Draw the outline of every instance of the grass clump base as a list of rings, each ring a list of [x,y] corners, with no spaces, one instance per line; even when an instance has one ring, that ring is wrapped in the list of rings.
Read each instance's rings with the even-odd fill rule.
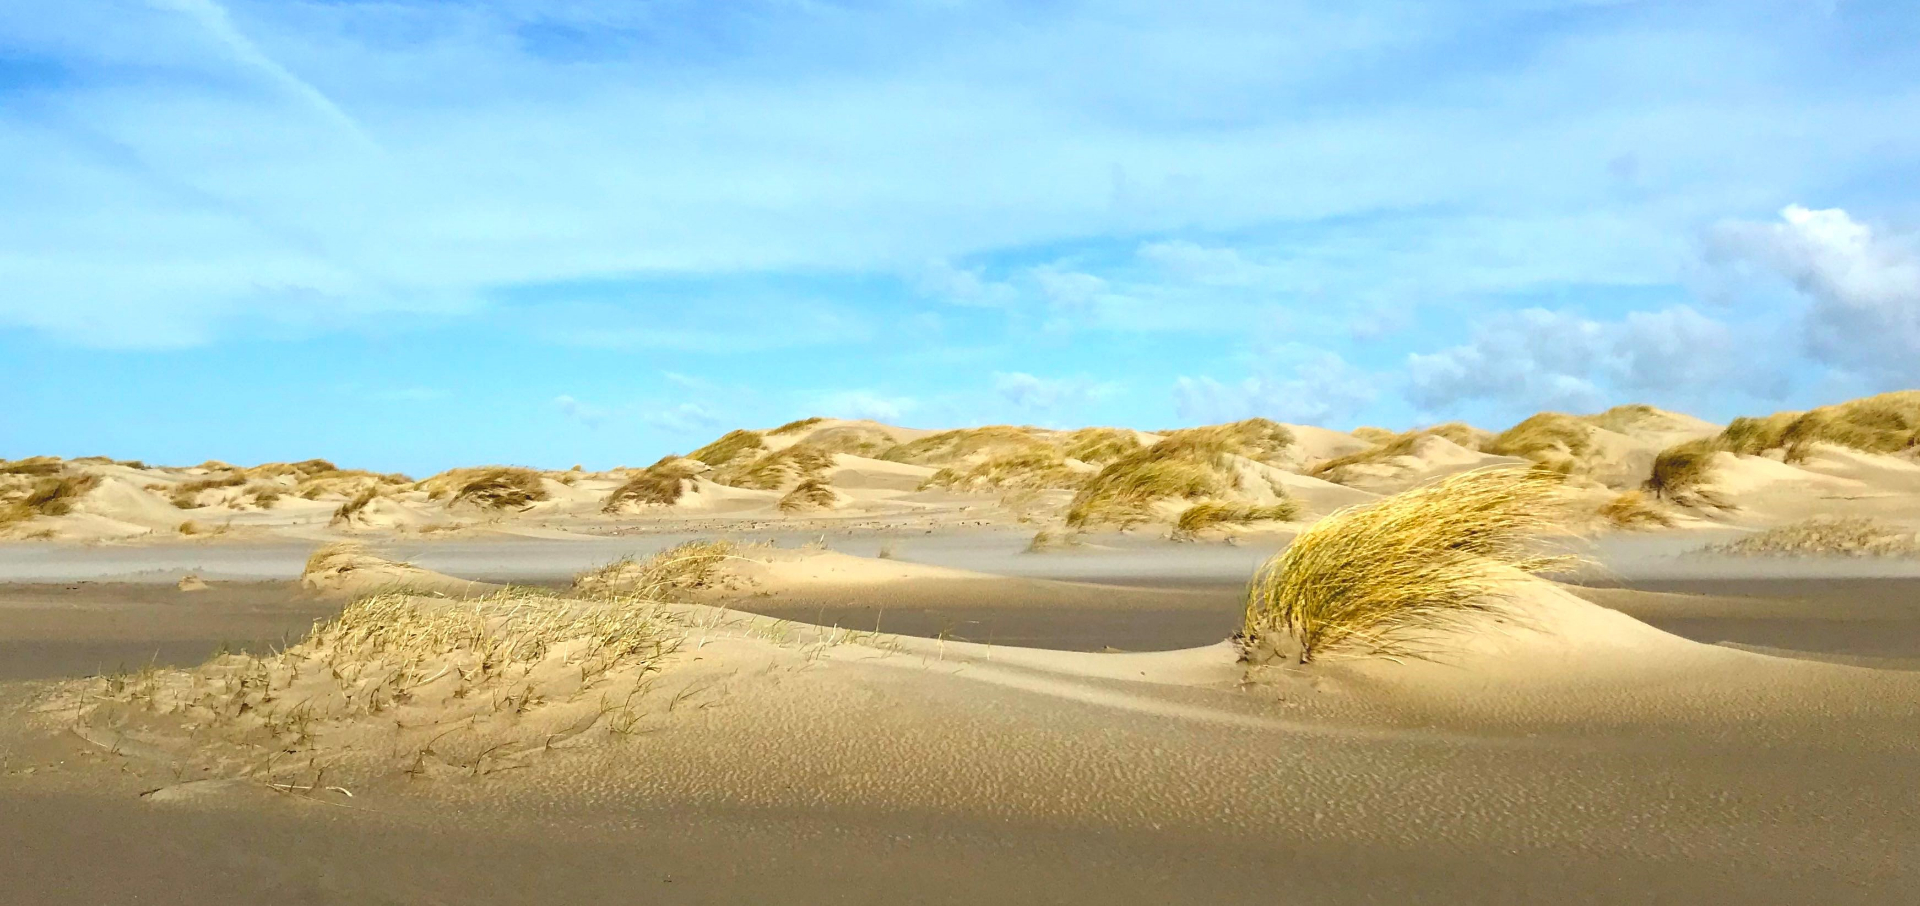
[[[681,457],[670,455],[631,476],[607,495],[601,510],[608,514],[617,514],[637,506],[669,506],[677,503],[689,489],[698,489],[693,480],[700,471],[699,465]]]
[[[1495,469],[1462,473],[1424,487],[1334,513],[1309,528],[1259,570],[1250,585],[1240,640],[1250,663],[1285,657],[1304,664],[1326,654],[1345,653],[1398,657],[1427,655],[1438,632],[1456,626],[1462,619],[1494,609],[1513,584],[1516,572],[1531,573],[1566,565],[1568,559],[1536,553],[1536,538],[1557,528],[1562,478],[1547,470]]]
[[[739,557],[740,546],[728,540],[706,540],[682,543],[643,560],[626,557],[576,576],[572,586],[576,592],[594,595],[637,596],[643,598],[669,598],[680,592],[715,587],[725,579],[722,569],[725,561]]]
[[[1728,542],[1707,546],[1702,552],[1726,555],[1892,557],[1920,557],[1920,536],[1874,519],[1861,517],[1818,517],[1813,519],[1768,529]]]
[[[1172,537],[1181,540],[1192,540],[1209,530],[1265,522],[1290,521],[1302,514],[1298,501],[1286,500],[1278,504],[1266,505],[1252,505],[1210,501],[1197,504],[1184,510],[1177,519]]]

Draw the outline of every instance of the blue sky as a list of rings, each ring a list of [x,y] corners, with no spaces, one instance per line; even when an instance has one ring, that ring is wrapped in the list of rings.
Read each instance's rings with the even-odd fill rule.
[[[724,430],[823,413],[937,427],[989,423],[1175,425],[1259,415],[1342,428],[1465,419],[1498,429],[1536,410],[1646,401],[1720,419],[1920,384],[1920,17],[1910,2],[1281,2],[608,2],[604,0],[66,0],[0,6],[0,407],[0,456],[105,454],[167,462],[328,457],[347,465],[426,472],[476,461],[607,467],[686,450]]]

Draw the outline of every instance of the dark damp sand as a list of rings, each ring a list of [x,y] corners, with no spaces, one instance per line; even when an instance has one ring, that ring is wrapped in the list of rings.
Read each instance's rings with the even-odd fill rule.
[[[0,585],[0,681],[80,676],[140,668],[145,665],[180,666],[202,662],[220,649],[259,651],[303,637],[315,620],[338,612],[339,604],[302,595],[294,582],[215,583],[203,591],[183,592],[172,584],[72,582],[66,583]]]

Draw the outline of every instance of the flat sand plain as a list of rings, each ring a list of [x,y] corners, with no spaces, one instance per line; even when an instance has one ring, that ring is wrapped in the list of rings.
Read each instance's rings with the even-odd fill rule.
[[[1241,582],[1275,546],[1179,545],[1145,538],[1047,556],[1020,553],[1024,535],[963,531],[908,540],[848,534],[827,543],[869,557],[890,539],[897,559],[986,575],[881,585],[825,581],[758,590],[714,603],[791,620],[914,636],[871,658],[853,646],[814,662],[769,646],[710,648],[712,679],[670,723],[618,745],[555,752],[519,768],[470,777],[388,778],[356,785],[352,797],[286,795],[257,783],[197,784],[49,725],[36,711],[57,681],[124,665],[196,663],[225,641],[256,647],[294,638],[339,604],[303,594],[292,580],[308,550],[282,544],[96,548],[54,560],[0,547],[0,754],[0,900],[11,903],[1093,902],[1098,903],[1897,903],[1920,897],[1920,582],[1897,568],[1835,562],[1755,565],[1743,579],[1729,565],[1644,547],[1603,553],[1579,594],[1686,640],[1543,652],[1508,671],[1442,664],[1331,666],[1310,677],[1250,688],[1177,677],[1225,669],[1214,646],[1237,625]],[[534,540],[423,542],[393,553],[462,578],[557,584],[583,566],[678,540],[650,537],[561,544]],[[208,577],[210,589],[184,592],[173,584],[187,571]]]

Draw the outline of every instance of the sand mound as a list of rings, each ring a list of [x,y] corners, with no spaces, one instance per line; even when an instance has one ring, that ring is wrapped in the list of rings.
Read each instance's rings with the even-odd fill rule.
[[[1467,448],[1441,434],[1414,432],[1364,452],[1336,458],[1315,466],[1311,473],[1332,482],[1378,494],[1396,493],[1450,475],[1482,468],[1527,465],[1531,461],[1519,457],[1490,454]]]
[[[310,592],[325,596],[353,596],[404,590],[415,593],[454,596],[481,594],[496,590],[498,586],[464,580],[379,556],[358,542],[337,542],[320,547],[309,559],[301,577],[301,586]]]

